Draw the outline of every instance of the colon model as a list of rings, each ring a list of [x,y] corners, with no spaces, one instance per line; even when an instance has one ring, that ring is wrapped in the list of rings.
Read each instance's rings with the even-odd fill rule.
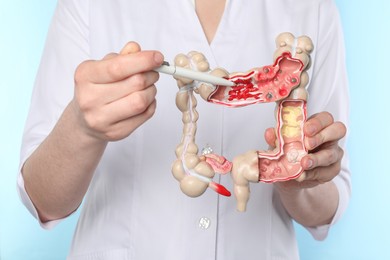
[[[216,86],[179,77],[175,77],[179,88],[176,98],[176,105],[183,114],[182,120],[184,125],[182,139],[176,150],[177,159],[174,163],[172,169],[173,174],[178,181],[183,192],[192,197],[200,196],[209,187],[223,195],[230,196],[230,192],[222,186],[212,181],[215,173],[224,174],[231,171],[234,184],[234,193],[239,211],[245,211],[250,193],[249,182],[268,182],[285,181],[297,178],[302,174],[303,170],[300,163],[301,158],[308,153],[304,145],[303,125],[306,120],[306,103],[308,95],[306,89],[309,79],[306,71],[310,61],[310,54],[313,48],[312,41],[306,35],[296,38],[290,33],[282,33],[276,39],[277,48],[274,54],[274,61],[272,65],[255,68],[243,73],[229,73],[220,67],[210,71],[208,63],[204,55],[198,52],[191,52],[186,55],[182,54],[177,55],[175,59],[175,65],[213,74],[233,81],[236,85],[232,87],[222,86]],[[196,123],[199,116],[196,110],[197,102],[193,92],[198,94],[208,102],[231,107],[238,107],[260,103],[276,102],[276,122],[275,131],[277,139],[275,148],[271,150],[253,150],[237,156],[230,162],[225,158],[208,151],[198,156],[198,148],[195,143]]]

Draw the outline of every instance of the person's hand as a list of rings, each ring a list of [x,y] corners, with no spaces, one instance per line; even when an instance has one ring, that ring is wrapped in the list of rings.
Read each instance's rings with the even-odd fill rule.
[[[86,61],[79,65],[75,74],[75,95],[71,104],[73,107],[78,121],[84,133],[103,141],[113,141],[125,138],[154,114],[156,107],[156,102],[155,98],[157,90],[154,84],[159,79],[159,73],[151,71],[162,64],[164,58],[162,54],[156,51],[141,51],[140,46],[134,42],[130,42],[124,47],[120,53],[112,53],[107,55],[101,60],[96,61],[92,60]]]
[[[319,184],[331,181],[334,177],[338,175],[341,169],[341,161],[344,153],[338,144],[339,140],[345,136],[346,132],[346,126],[341,122],[335,122],[332,115],[327,112],[321,112],[310,117],[304,125],[305,142],[305,146],[310,153],[301,159],[301,164],[304,170],[299,179],[275,183],[280,188],[290,190],[312,187],[316,186]],[[266,129],[265,137],[269,146],[274,146],[276,137],[273,129]]]

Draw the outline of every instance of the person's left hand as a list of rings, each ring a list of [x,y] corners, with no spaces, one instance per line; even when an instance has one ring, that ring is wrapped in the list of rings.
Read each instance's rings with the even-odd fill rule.
[[[338,175],[341,169],[341,162],[344,152],[338,143],[346,134],[346,126],[341,122],[335,122],[332,115],[327,112],[321,112],[310,117],[304,124],[305,144],[309,154],[302,158],[301,163],[304,171],[298,179],[284,182],[277,182],[276,185],[283,189],[297,189],[313,187],[323,183],[331,181],[334,177]],[[271,128],[266,131],[265,136],[266,140],[269,145],[274,146],[276,137],[273,129]]]

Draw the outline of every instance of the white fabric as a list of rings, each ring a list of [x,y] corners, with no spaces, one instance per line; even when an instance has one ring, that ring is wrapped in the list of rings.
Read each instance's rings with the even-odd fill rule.
[[[32,98],[31,108],[26,125],[21,154],[21,165],[51,130],[73,95],[73,72],[79,63],[87,59],[100,59],[107,53],[119,51],[129,39],[139,42],[143,49],[156,49],[164,53],[166,61],[172,61],[176,54],[196,50],[205,54],[212,68],[220,66],[230,71],[244,71],[254,67],[271,64],[275,37],[282,32],[289,31],[297,36],[304,34],[311,37],[315,45],[310,72],[308,112],[330,111],[336,119],[348,123],[348,95],[342,32],[335,4],[330,0],[276,0],[228,1],[219,27],[211,46],[207,42],[191,1],[175,0],[156,1],[116,0],[60,0],[52,22]],[[96,172],[84,202],[69,256],[69,260],[84,259],[203,259],[231,260],[236,259],[298,259],[299,255],[292,222],[282,205],[271,184],[251,184],[251,196],[246,214],[235,211],[235,199],[218,196],[214,191],[208,190],[202,197],[190,198],[182,194],[176,181],[170,173],[171,164],[175,159],[174,148],[180,141],[182,130],[181,114],[175,105],[176,83],[170,76],[161,75],[158,84],[158,108],[154,117],[125,140],[109,144]],[[200,148],[208,144],[218,153],[230,159],[251,149],[263,149],[267,147],[263,139],[264,130],[274,125],[274,104],[265,104],[233,109],[206,103],[198,97],[199,120],[196,141]],[[333,223],[335,223],[347,206],[350,194],[350,179],[347,156],[344,157],[342,173],[335,180],[340,193],[339,207]],[[36,218],[37,213],[24,188],[21,174],[18,180],[19,192],[25,204]],[[316,239],[326,238],[329,226],[308,229]],[[219,179],[228,189],[232,190],[231,176],[224,176]],[[206,216],[210,221],[210,226],[206,229],[199,228],[199,220]],[[52,228],[58,221],[41,224],[45,228]]]

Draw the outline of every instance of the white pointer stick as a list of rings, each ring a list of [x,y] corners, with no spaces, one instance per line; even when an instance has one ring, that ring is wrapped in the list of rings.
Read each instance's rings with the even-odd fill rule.
[[[195,71],[172,65],[171,66],[168,62],[164,61],[162,65],[154,70],[158,72],[173,75],[179,76],[190,79],[197,80],[197,81],[210,83],[214,85],[233,86],[235,86],[235,83],[220,77],[214,76],[206,73]]]

